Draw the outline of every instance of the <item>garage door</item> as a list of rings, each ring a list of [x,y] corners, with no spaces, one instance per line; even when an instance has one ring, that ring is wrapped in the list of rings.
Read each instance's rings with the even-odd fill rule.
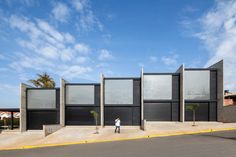
[[[105,121],[105,125],[114,125],[114,122],[116,118],[120,118],[121,122],[121,125],[140,125],[140,107],[105,107],[104,117]]]
[[[43,125],[50,124],[59,124],[57,113],[57,111],[34,111],[30,110],[32,111],[27,111],[27,129],[30,130],[39,130],[43,129]]]
[[[95,122],[93,117],[91,113],[90,112],[91,110],[95,110],[96,111],[99,113],[99,107],[66,107],[66,125],[95,125]],[[99,125],[100,123],[100,117],[98,123]]]
[[[200,102],[199,107],[196,111],[196,117],[195,115],[196,121],[209,121],[209,104],[207,103],[201,103]],[[189,111],[185,109],[185,120],[188,121],[192,121],[193,119],[193,115],[192,111]],[[192,103],[186,103],[186,106],[190,104]]]
[[[171,121],[171,103],[145,103],[144,106],[144,116],[147,121]]]

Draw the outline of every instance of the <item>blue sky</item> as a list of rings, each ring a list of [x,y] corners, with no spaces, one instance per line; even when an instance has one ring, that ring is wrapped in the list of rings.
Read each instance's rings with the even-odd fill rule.
[[[178,67],[183,63],[187,67],[206,67],[222,59],[225,59],[225,88],[235,91],[236,87],[235,81],[236,73],[235,67],[236,65],[236,36],[236,2],[232,1],[206,0],[185,0],[181,1],[177,0],[137,0],[133,1],[121,0],[105,0],[101,1],[95,0],[48,1],[44,0],[1,0],[0,5],[0,95],[0,107],[19,107],[19,84],[35,77],[37,73],[47,72],[54,78],[58,87],[61,76],[70,82],[99,82],[99,73],[103,73],[107,76],[139,76],[141,67],[144,67],[145,72],[175,72]]]

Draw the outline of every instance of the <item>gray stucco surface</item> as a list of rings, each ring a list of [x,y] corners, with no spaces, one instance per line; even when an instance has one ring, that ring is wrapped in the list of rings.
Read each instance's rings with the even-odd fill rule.
[[[224,121],[223,109],[224,99],[224,73],[223,68],[224,70],[224,64],[222,59],[221,61],[220,61],[209,67],[210,68],[217,69],[217,121],[222,122]]]

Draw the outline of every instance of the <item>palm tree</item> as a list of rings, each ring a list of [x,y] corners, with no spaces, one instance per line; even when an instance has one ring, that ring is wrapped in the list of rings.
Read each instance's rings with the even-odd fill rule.
[[[186,110],[189,110],[193,112],[193,125],[191,126],[196,126],[195,123],[195,113],[199,106],[200,105],[196,103],[194,104],[190,104],[186,106]]]
[[[97,127],[98,123],[98,119],[99,115],[96,111],[92,110],[90,112],[93,116],[95,121],[96,129],[95,135],[96,134],[100,133],[98,131],[98,125]]]
[[[28,81],[28,82],[32,83],[35,87],[40,88],[53,88],[55,87],[55,83],[54,79],[49,76],[45,71],[43,74],[37,74],[38,78],[36,79],[32,79]]]

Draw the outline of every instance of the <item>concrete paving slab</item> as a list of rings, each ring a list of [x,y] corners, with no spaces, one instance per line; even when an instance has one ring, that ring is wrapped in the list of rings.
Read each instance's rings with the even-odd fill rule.
[[[230,128],[236,130],[236,123],[228,123],[206,122],[196,122],[197,126],[193,127],[191,122],[187,122],[183,123],[179,122],[147,122],[147,131],[142,131],[139,126],[122,126],[120,134],[114,132],[114,126],[99,127],[99,134],[95,134],[95,126],[68,126],[64,127],[56,132],[44,138],[43,131],[28,131],[23,133],[17,132],[11,132],[4,133],[6,132],[0,134],[0,149],[9,148],[18,148],[26,146],[36,145],[54,145],[66,143],[70,143],[84,141],[104,141],[108,140],[108,141],[121,139],[122,140],[127,139],[131,139],[148,137],[152,137],[165,136],[186,134],[191,133],[195,133],[212,130],[228,129]]]

